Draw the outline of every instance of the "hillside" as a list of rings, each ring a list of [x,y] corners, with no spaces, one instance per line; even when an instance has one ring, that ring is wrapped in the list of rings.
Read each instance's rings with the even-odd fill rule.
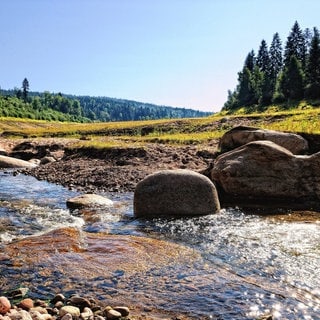
[[[27,118],[32,119],[54,121],[63,121],[86,122],[97,121],[101,122],[118,121],[129,121],[159,119],[184,118],[204,117],[213,113],[189,109],[155,105],[155,104],[139,102],[131,100],[120,99],[105,97],[77,96],[58,93],[58,94],[47,92],[30,92],[25,89],[17,89],[15,90],[1,90],[0,95],[0,116],[9,117]]]

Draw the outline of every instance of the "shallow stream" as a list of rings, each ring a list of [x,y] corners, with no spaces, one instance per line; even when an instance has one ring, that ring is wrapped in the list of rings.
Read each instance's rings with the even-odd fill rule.
[[[272,314],[274,319],[320,319],[320,220],[309,222],[287,222],[254,215],[246,215],[236,208],[224,209],[217,215],[193,218],[144,220],[134,218],[132,206],[133,194],[107,194],[115,203],[114,208],[80,212],[71,212],[66,207],[66,200],[79,194],[62,187],[22,175],[15,176],[8,172],[0,172],[0,292],[19,286],[28,286],[32,296],[42,298],[63,290],[70,293],[79,292],[96,296],[100,299],[117,299],[140,305],[145,312],[156,308],[189,314],[196,319],[256,319],[264,315]],[[36,251],[42,245],[40,240],[52,242],[61,228],[78,231],[80,242],[78,250],[61,249],[64,243],[51,255],[36,258]],[[26,257],[35,256],[32,264]],[[131,254],[130,258],[125,257],[127,251]],[[112,254],[118,259],[112,261]],[[69,242],[67,236],[63,243]]]

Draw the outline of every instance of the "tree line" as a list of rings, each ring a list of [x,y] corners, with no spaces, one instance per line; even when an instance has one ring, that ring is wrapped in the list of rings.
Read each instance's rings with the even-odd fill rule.
[[[263,110],[267,106],[274,104],[281,104],[287,108],[294,102],[298,102],[305,99],[315,104],[320,104],[320,39],[318,30],[315,26],[311,32],[309,28],[302,30],[296,20],[287,38],[284,49],[282,47],[282,42],[278,33],[274,34],[269,48],[267,42],[263,39],[256,55],[253,49],[249,52],[245,59],[243,68],[238,74],[238,83],[234,91],[228,91],[228,98],[222,110],[233,111],[243,107],[259,110]]]
[[[129,100],[104,97],[81,96],[67,95],[61,93],[39,92],[34,92],[30,91],[29,81],[26,77],[22,83],[22,87],[11,90],[0,90],[0,116],[9,117],[27,118],[40,120],[57,121],[89,122],[94,121],[100,121],[104,122],[111,121],[125,121],[144,120],[173,118],[187,118],[208,116],[213,113],[190,109],[161,106]]]

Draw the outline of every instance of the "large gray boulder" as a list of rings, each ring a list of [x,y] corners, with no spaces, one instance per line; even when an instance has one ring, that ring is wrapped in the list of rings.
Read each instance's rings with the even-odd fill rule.
[[[260,129],[252,127],[238,126],[225,133],[220,140],[220,149],[223,151],[228,151],[253,141],[266,140],[271,141],[289,150],[294,154],[305,154],[308,150],[308,141],[298,134],[282,132],[279,131]]]
[[[15,158],[2,155],[0,155],[0,168],[33,168],[37,166],[36,164],[30,162]]]
[[[179,170],[165,170],[157,172],[148,176],[137,184],[134,194],[134,215],[138,217],[179,216],[193,216],[213,214],[220,210],[220,205],[215,186],[210,179],[198,173],[188,170],[177,169]]]
[[[317,205],[320,207],[320,152],[309,156],[303,155],[295,155],[288,150],[270,141],[255,141],[221,155],[215,159],[211,173],[211,179],[216,185],[219,191],[220,200],[237,204],[243,202],[246,206],[250,206],[250,202],[260,202],[262,206],[282,204],[286,207],[297,207],[302,208]]]

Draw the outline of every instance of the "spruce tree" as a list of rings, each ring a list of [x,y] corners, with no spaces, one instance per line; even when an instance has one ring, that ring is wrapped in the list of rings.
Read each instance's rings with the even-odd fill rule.
[[[248,68],[250,72],[253,72],[254,67],[256,63],[256,60],[254,51],[253,50],[249,52],[245,60],[244,64],[244,68]]]
[[[284,56],[284,62],[285,66],[289,66],[291,59],[291,57],[294,56],[300,61],[303,69],[305,68],[306,62],[306,43],[304,35],[297,21],[296,21],[287,39]]]
[[[314,27],[314,34],[311,41],[307,64],[307,75],[306,73],[307,78],[306,97],[312,99],[316,99],[320,98],[320,40],[319,31]]]
[[[301,63],[294,54],[292,55],[288,64],[285,68],[281,79],[280,88],[283,95],[285,99],[289,101],[293,100],[297,101],[302,99],[304,94],[304,75]]]
[[[256,60],[256,64],[262,72],[269,74],[270,68],[270,60],[267,43],[266,42],[265,40],[262,40],[261,43],[257,56]]]
[[[24,78],[23,82],[22,83],[22,95],[24,102],[27,102],[29,89],[29,83],[27,79],[28,78]]]
[[[274,33],[273,39],[271,43],[269,52],[270,60],[270,76],[274,82],[282,69],[283,65],[282,50],[282,45],[281,40],[278,33]]]

